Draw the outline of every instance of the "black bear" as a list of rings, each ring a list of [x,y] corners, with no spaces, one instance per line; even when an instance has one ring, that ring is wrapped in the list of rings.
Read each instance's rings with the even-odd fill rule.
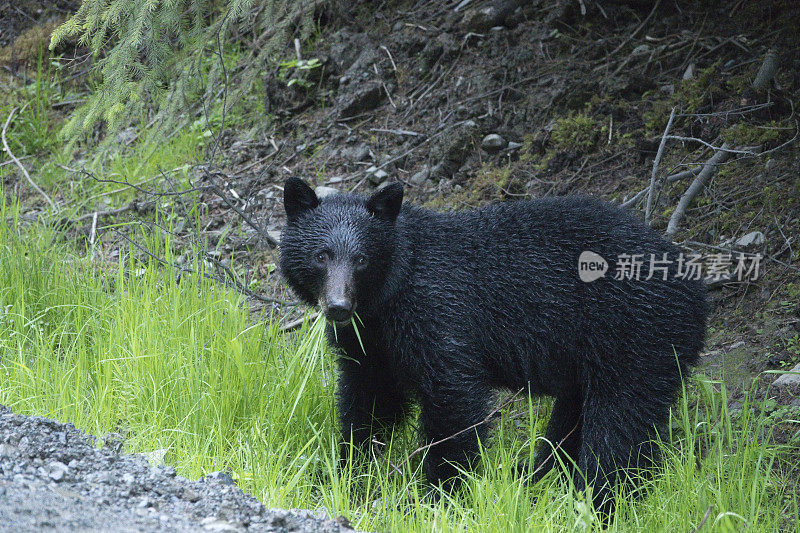
[[[556,398],[545,438],[576,467],[576,488],[592,485],[595,505],[610,504],[609,491],[627,468],[643,466],[655,460],[650,444],[665,421],[689,367],[696,362],[704,341],[707,306],[703,282],[687,275],[681,251],[623,209],[590,197],[555,197],[502,203],[460,212],[438,212],[403,204],[403,185],[394,183],[368,197],[343,193],[321,199],[301,179],[289,178],[284,185],[284,204],[288,220],[280,244],[280,269],[291,287],[307,304],[320,306],[328,319],[330,343],[339,351],[338,407],[344,441],[368,448],[372,436],[402,420],[413,401],[419,402],[424,441],[434,443],[423,460],[426,476],[431,483],[449,480],[478,453],[495,389],[521,390]],[[537,455],[539,475],[554,465],[552,448]]]

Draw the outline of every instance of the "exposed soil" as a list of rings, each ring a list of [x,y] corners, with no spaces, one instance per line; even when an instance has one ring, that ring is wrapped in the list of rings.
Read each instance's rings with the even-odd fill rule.
[[[303,510],[268,509],[251,496],[244,494],[227,474],[220,472],[210,474],[198,481],[190,481],[177,475],[171,466],[151,467],[146,456],[140,455],[121,455],[106,447],[99,449],[93,446],[93,438],[77,430],[73,426],[44,418],[15,415],[7,407],[0,406],[0,529],[7,531],[110,531],[118,532],[159,531],[240,531],[333,533],[351,530],[337,522],[323,519]]]

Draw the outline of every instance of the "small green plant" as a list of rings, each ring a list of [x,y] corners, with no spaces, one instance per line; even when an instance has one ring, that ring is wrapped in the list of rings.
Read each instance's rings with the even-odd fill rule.
[[[554,149],[559,150],[569,150],[581,152],[587,152],[592,150],[595,146],[602,128],[593,118],[585,114],[577,113],[558,120],[551,134],[551,144]]]
[[[787,338],[786,345],[787,350],[796,357],[800,356],[800,334],[796,334],[788,339]]]
[[[322,66],[321,62],[316,57],[309,60],[299,60],[295,59],[290,61],[282,62],[279,67],[278,77],[284,81],[290,87],[296,84],[306,89],[310,88],[312,84],[307,78],[307,73]]]

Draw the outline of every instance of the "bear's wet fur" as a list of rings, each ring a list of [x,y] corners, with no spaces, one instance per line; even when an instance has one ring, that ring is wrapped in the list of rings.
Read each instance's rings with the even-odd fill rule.
[[[458,464],[468,466],[489,430],[484,421],[493,408],[494,390],[525,390],[556,399],[545,437],[566,462],[576,464],[575,483],[578,490],[592,484],[594,504],[611,509],[610,489],[626,475],[625,469],[646,466],[657,460],[651,444],[664,425],[690,366],[696,363],[704,342],[707,304],[703,282],[680,276],[680,250],[623,209],[591,197],[556,197],[500,203],[466,211],[440,212],[404,205],[402,184],[392,184],[367,197],[344,193],[319,200],[312,189],[295,177],[285,183],[284,199],[288,220],[281,239],[280,269],[293,290],[310,305],[321,305],[329,320],[329,341],[339,353],[338,409],[344,441],[366,450],[373,436],[380,436],[407,416],[411,402],[419,402],[424,442],[441,442],[427,450],[423,467],[430,483],[453,482]],[[591,251],[608,261],[608,272],[595,281],[581,281],[577,260],[583,251]],[[622,275],[624,258],[640,255],[641,276]],[[537,479],[554,465],[552,448],[540,450]],[[648,279],[651,254],[660,268]]]

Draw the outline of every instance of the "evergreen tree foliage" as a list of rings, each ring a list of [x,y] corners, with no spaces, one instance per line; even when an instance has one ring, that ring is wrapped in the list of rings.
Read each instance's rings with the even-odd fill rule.
[[[71,142],[83,138],[102,122],[110,133],[134,121],[166,130],[185,117],[188,109],[203,99],[208,106],[219,95],[227,77],[233,76],[236,83],[229,83],[228,103],[232,103],[251,87],[253,80],[283,49],[291,38],[306,38],[313,29],[314,13],[327,0],[84,0],[77,12],[52,34],[51,49],[67,39],[76,39],[89,48],[95,59],[96,85],[86,101],[67,122],[62,133]],[[233,47],[243,53],[225,54]]]

